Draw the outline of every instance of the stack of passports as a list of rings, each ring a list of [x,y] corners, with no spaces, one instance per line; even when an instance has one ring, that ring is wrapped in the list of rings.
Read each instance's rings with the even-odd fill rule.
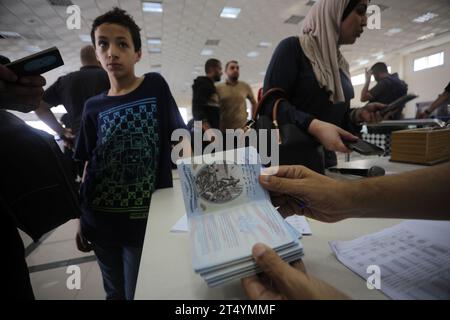
[[[252,247],[257,243],[263,243],[272,248],[287,262],[292,262],[301,259],[303,255],[303,248],[300,241],[301,234],[288,224],[277,211],[271,203],[269,195],[260,185],[258,179],[261,170],[261,166],[257,152],[254,148],[245,148],[217,154],[179,161],[178,166],[188,220],[193,268],[206,282],[211,287],[222,285],[234,280],[257,274],[261,271],[252,256]]]

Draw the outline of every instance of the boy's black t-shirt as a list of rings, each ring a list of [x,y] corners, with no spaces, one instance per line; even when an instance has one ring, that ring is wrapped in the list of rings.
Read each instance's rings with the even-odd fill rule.
[[[132,92],[122,96],[109,97],[106,92],[92,98],[86,102],[75,153],[75,159],[89,161],[84,182],[81,189],[81,199],[83,210],[81,224],[84,235],[90,240],[99,243],[117,243],[134,246],[141,246],[143,242],[148,212],[153,191],[158,188],[172,187],[171,162],[171,133],[178,128],[186,128],[166,81],[159,74],[149,73],[139,87]]]

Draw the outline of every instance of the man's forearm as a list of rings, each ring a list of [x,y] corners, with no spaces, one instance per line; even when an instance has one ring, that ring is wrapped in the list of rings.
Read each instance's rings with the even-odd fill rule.
[[[367,80],[361,92],[361,102],[365,102],[370,100],[368,96],[370,83],[371,82],[367,82]]]
[[[86,161],[84,166],[81,182],[84,183],[85,181],[85,180],[87,172],[88,163],[90,162]]]
[[[435,112],[434,111],[448,101],[450,97],[450,94],[447,92],[442,93],[444,94],[439,95],[439,96],[431,105],[431,106],[427,109],[429,113]]]
[[[252,118],[255,112],[257,107],[257,103],[256,100],[252,99],[254,100],[251,100],[252,107],[251,111],[253,113],[249,116]]]
[[[385,218],[445,220],[450,218],[450,202],[448,202],[450,182],[450,163],[399,175],[376,178],[372,178],[351,182],[348,186],[351,191],[352,196],[351,205],[349,211],[349,217]]]
[[[58,121],[55,116],[49,108],[49,107],[45,102],[41,102],[39,108],[35,110],[36,115],[46,124],[59,135],[63,135],[64,129],[60,123]]]

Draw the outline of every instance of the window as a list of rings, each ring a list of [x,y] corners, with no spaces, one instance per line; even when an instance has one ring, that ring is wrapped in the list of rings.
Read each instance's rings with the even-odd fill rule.
[[[355,76],[351,77],[351,81],[353,86],[356,86],[365,84],[365,75],[366,74],[362,73]],[[392,71],[392,70],[391,66],[388,66],[388,72],[391,73]],[[371,82],[375,81],[374,80],[374,77],[372,75]]]
[[[365,74],[363,73],[352,77],[351,76],[351,81],[354,87],[355,86],[361,85],[365,83]]]
[[[440,52],[440,53],[435,54],[416,59],[414,61],[414,72],[415,72],[435,67],[440,66],[444,64],[444,52]]]
[[[26,121],[27,124],[32,127],[36,129],[38,129],[46,132],[52,135],[55,135],[56,133],[42,121],[38,120],[34,121]]]
[[[179,107],[179,110],[180,114],[183,119],[185,123],[186,124],[187,124],[189,120],[188,117],[188,112],[187,108],[181,107]]]

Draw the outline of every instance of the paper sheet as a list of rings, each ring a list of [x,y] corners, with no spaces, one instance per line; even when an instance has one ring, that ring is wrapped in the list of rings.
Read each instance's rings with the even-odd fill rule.
[[[303,235],[312,235],[312,232],[309,224],[307,220],[304,216],[294,215],[286,218],[285,220],[292,226],[300,233]]]
[[[301,234],[304,235],[312,235],[312,232],[309,224],[305,217],[303,216],[294,215],[289,217],[285,219],[289,224]],[[183,215],[171,229],[170,232],[173,233],[187,233],[189,232],[187,220],[187,215]]]
[[[330,246],[340,262],[365,279],[372,275],[366,270],[370,266],[379,266],[381,272],[380,277],[381,291],[393,299],[450,299],[450,222],[444,221],[405,221],[393,227],[350,241],[343,242],[339,241],[330,242]]]
[[[183,215],[171,229],[170,232],[175,233],[187,233],[189,232],[187,218],[187,214]]]

